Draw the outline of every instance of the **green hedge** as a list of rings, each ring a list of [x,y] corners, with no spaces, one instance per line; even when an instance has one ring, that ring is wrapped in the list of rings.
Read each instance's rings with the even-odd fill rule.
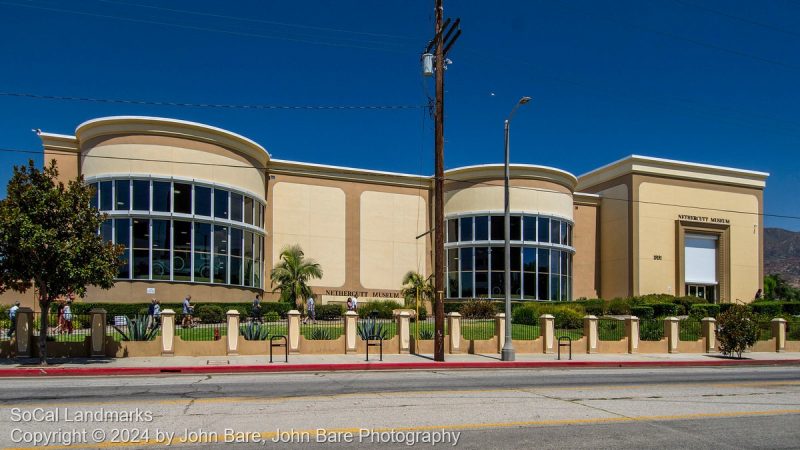
[[[372,301],[361,304],[358,307],[358,313],[360,318],[367,318],[373,313],[377,313],[377,318],[384,319],[391,319],[393,316],[393,311],[396,309],[401,309],[403,308],[401,304],[392,300],[387,301]]]
[[[333,320],[340,319],[343,315],[345,311],[345,307],[340,304],[329,304],[323,305],[315,306],[315,316],[317,320]]]
[[[753,313],[759,315],[771,317],[774,317],[780,314],[783,310],[783,303],[775,301],[771,301],[767,302],[760,302],[751,304],[750,308]]]
[[[701,319],[705,317],[717,317],[720,312],[720,305],[717,304],[701,303],[692,305],[689,314],[692,318]]]
[[[652,319],[655,315],[654,308],[650,306],[631,306],[630,309],[630,314],[639,318],[640,319]]]
[[[679,305],[672,303],[653,303],[648,305],[653,309],[654,313],[654,317],[660,318],[670,316],[676,316],[678,313]]]
[[[610,301],[607,307],[608,314],[615,315],[624,315],[631,314],[631,300],[629,299],[615,298]]]
[[[201,304],[195,308],[195,316],[199,318],[204,323],[223,323],[226,319],[226,311],[218,305],[212,304]]]
[[[139,314],[146,313],[150,303],[86,303],[80,302],[72,304],[72,312],[76,314],[87,314],[93,309],[105,309],[109,318],[118,315],[133,316]],[[226,314],[228,310],[234,309],[238,311],[242,317],[250,317],[252,302],[230,303],[211,302],[203,303],[193,303],[196,312],[201,306],[208,305],[214,305],[220,307]],[[277,312],[281,318],[285,318],[287,312],[294,308],[291,304],[280,302],[262,302],[261,305],[262,314],[272,311]],[[182,303],[161,303],[161,312],[169,308],[179,314],[182,313]],[[53,313],[57,312],[57,305],[54,304],[50,306]]]
[[[800,302],[783,302],[782,305],[782,309],[784,313],[792,315],[800,315]]]

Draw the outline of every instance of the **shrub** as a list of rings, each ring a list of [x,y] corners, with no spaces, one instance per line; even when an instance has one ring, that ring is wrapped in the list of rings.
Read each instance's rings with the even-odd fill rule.
[[[784,313],[791,315],[800,315],[800,302],[784,302],[782,305],[782,309]]]
[[[615,298],[610,301],[607,307],[607,312],[612,315],[624,315],[631,314],[631,301],[628,299]]]
[[[452,312],[460,312],[460,310],[464,302],[452,301],[447,301],[445,302],[444,303],[444,310],[445,314]]]
[[[674,303],[675,299],[674,295],[668,294],[647,294],[636,298],[636,300],[646,304]]]
[[[263,319],[267,322],[275,322],[279,320],[280,320],[280,316],[277,312],[273,311],[270,311],[265,314],[264,313]]]
[[[203,323],[221,323],[225,321],[226,314],[220,306],[212,304],[203,304],[196,307],[195,316],[199,318]]]
[[[758,336],[758,325],[753,314],[745,305],[734,305],[725,312],[719,315],[717,337],[719,344],[720,351],[726,355],[736,354],[737,358],[741,358],[742,352],[756,343]]]
[[[315,311],[316,319],[321,320],[333,320],[341,318],[345,311],[345,307],[340,304],[329,304],[323,305],[315,306]]]
[[[240,326],[240,333],[245,340],[267,340],[269,336],[269,330],[266,326],[254,322],[250,322],[250,323]]]
[[[272,312],[276,312],[282,318],[286,318],[288,311],[294,309],[293,305],[283,302],[262,302],[261,305],[262,312],[267,313]],[[248,305],[247,310],[247,314],[250,315],[250,305]]]
[[[595,300],[588,300],[582,303],[586,313],[591,315],[600,316],[604,315],[606,311],[607,306],[606,302],[602,299],[597,299]]]
[[[391,319],[393,316],[393,310],[402,308],[402,305],[395,301],[392,300],[388,301],[371,301],[363,304],[358,307],[358,313],[360,318],[366,318],[371,316],[371,314],[377,312],[377,318],[386,319]]]
[[[554,313],[554,327],[558,329],[579,329],[583,328],[583,314],[571,308],[559,308]]]
[[[494,303],[488,300],[472,300],[463,304],[459,312],[464,318],[485,319],[493,319],[496,313],[496,308]]]
[[[692,305],[699,304],[703,304],[708,301],[694,296],[684,296],[682,297],[677,297],[672,301],[682,307],[682,313],[689,314],[691,310]]]
[[[632,306],[630,309],[630,314],[637,317],[641,319],[650,319],[654,318],[655,314],[654,312],[654,308],[650,306]]]
[[[653,309],[654,313],[654,317],[661,317],[674,316],[678,314],[678,309],[679,305],[672,303],[653,303],[648,305]]]
[[[512,322],[517,324],[532,325],[537,325],[539,322],[539,318],[538,309],[535,304],[531,304],[516,308],[512,312]]]
[[[754,314],[764,316],[771,318],[778,316],[782,311],[783,303],[774,301],[765,302],[753,303],[749,306]]]
[[[692,318],[701,319],[705,317],[717,317],[720,313],[720,305],[716,304],[702,303],[692,305],[689,314]]]
[[[309,335],[307,339],[312,340],[333,340],[332,333],[328,328],[314,328]],[[329,305],[324,305],[327,306]]]
[[[663,337],[664,326],[663,321],[658,320],[646,319],[639,322],[639,338],[644,341],[660,341]]]
[[[434,330],[429,328],[424,328],[419,330],[419,339],[422,340],[429,340],[434,338]]]
[[[357,333],[361,338],[362,340],[366,340],[379,337],[383,339],[387,339],[389,330],[386,328],[384,323],[380,323],[373,319],[369,318],[361,321],[357,325]]]

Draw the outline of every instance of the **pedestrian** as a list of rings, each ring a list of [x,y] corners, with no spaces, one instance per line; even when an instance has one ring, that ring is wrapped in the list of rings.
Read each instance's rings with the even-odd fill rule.
[[[10,321],[10,327],[7,333],[7,337],[10,339],[15,331],[16,327],[17,320],[17,315],[19,308],[20,302],[16,301],[14,305],[8,310],[8,314]]]
[[[346,307],[347,311],[353,311],[353,299],[352,297],[348,297],[346,304]]]
[[[151,301],[151,303],[148,307],[148,316],[153,317],[155,308],[156,300],[154,297]]]
[[[160,302],[154,297],[152,307],[153,310],[152,315],[152,322],[151,324],[152,328],[156,328],[160,325],[161,311]]]
[[[252,305],[251,312],[251,316],[253,321],[258,321],[259,323],[263,323],[262,309],[260,295],[257,294],[254,299]]]
[[[183,302],[183,318],[181,323],[184,328],[191,327],[193,326],[193,307],[191,304],[191,295],[187,295]]]
[[[314,323],[316,323],[315,312],[315,303],[313,295],[310,295],[307,300],[306,307],[307,313],[305,318],[304,323],[307,323],[310,319]]]
[[[358,301],[357,296],[353,296],[352,298],[353,300],[352,305],[353,309],[352,310],[356,312],[357,312],[358,308]]]
[[[59,334],[63,333],[65,329],[63,314],[65,303],[63,300],[57,300],[57,324],[55,332]]]
[[[758,300],[762,298],[762,289],[758,289],[755,295],[755,300]]]
[[[68,300],[64,306],[63,313],[63,318],[65,329],[64,331],[68,334],[72,334],[73,328],[72,321],[72,317],[71,306],[72,300]]]

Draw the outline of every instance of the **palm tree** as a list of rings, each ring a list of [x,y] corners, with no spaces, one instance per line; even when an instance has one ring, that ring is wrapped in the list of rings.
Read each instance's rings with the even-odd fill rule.
[[[414,271],[409,271],[404,276],[402,281],[403,285],[401,292],[405,300],[405,307],[414,307],[415,305],[417,293],[419,293],[419,297],[422,302],[423,308],[425,300],[432,300],[433,294],[432,276],[426,277],[419,273]]]
[[[280,300],[290,303],[294,303],[299,310],[303,307],[303,299],[312,294],[312,289],[306,284],[309,280],[323,277],[323,272],[319,264],[312,259],[305,258],[304,253],[299,245],[291,245],[283,248],[280,254],[281,261],[275,266],[270,275],[272,285],[275,286],[272,292],[280,291]]]

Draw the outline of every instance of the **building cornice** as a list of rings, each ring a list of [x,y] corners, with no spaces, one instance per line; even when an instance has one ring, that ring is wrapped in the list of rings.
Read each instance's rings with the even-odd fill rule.
[[[418,175],[380,171],[339,166],[326,165],[293,161],[273,159],[269,163],[268,171],[272,175],[284,174],[294,176],[320,178],[355,182],[418,188],[427,190],[431,188],[431,177]]]
[[[510,170],[510,178],[515,179],[538,180],[552,182],[567,188],[570,192],[574,192],[577,182],[577,178],[572,174],[563,170],[545,166],[522,164],[511,164],[509,168]],[[504,179],[504,164],[484,164],[454,168],[445,171],[445,175],[446,181],[467,181],[491,179]]]

